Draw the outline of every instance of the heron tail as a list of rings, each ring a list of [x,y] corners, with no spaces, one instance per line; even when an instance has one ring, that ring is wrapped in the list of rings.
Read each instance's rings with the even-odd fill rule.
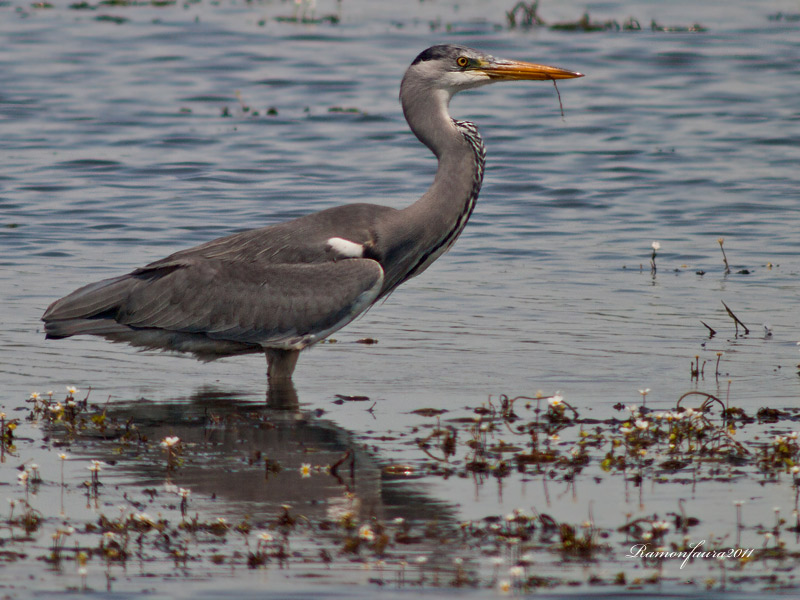
[[[135,281],[130,275],[124,275],[87,285],[52,303],[41,317],[45,324],[46,337],[50,339],[58,339],[80,334],[102,335],[115,332],[126,327],[116,322],[114,318],[121,304],[130,293]]]

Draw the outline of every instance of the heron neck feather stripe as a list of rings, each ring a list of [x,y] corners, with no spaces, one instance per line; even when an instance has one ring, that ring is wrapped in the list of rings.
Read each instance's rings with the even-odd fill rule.
[[[482,184],[484,169],[486,150],[479,132],[475,124],[469,121],[453,120],[456,127],[467,141],[474,154],[474,167],[472,185],[469,195],[465,201],[463,209],[450,230],[442,237],[440,241],[425,253],[409,272],[405,280],[417,274],[452,246],[466,225],[474,209]]]

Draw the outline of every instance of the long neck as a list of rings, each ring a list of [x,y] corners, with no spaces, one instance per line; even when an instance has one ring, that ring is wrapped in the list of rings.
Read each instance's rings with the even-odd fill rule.
[[[450,94],[440,90],[426,93],[408,89],[404,86],[401,90],[401,99],[406,118],[413,132],[438,157],[438,169],[432,185],[418,201],[399,212],[393,224],[394,232],[391,248],[395,255],[387,262],[389,269],[385,276],[384,293],[388,293],[399,284],[423,271],[453,244],[465,226],[473,210],[482,184],[485,153],[485,149],[477,129],[472,123],[452,120],[447,110]]]

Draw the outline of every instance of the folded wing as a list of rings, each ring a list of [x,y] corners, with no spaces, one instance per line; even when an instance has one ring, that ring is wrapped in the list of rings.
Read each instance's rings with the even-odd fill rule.
[[[368,308],[378,296],[383,282],[383,270],[377,262],[369,259],[352,259],[315,263],[271,264],[189,257],[171,262],[162,261],[129,274],[88,285],[53,303],[43,315],[47,337],[60,338],[81,334],[92,334],[145,347],[194,352],[201,359],[270,348],[300,349],[321,339],[347,324]]]

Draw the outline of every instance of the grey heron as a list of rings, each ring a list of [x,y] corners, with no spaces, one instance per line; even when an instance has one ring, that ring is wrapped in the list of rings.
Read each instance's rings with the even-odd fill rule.
[[[176,253],[126,274],[84,286],[50,305],[42,317],[47,338],[58,339],[81,334],[94,335],[140,347],[190,353],[203,362],[245,353],[265,352],[269,383],[290,382],[300,351],[345,326],[408,279],[419,274],[453,245],[471,216],[483,180],[485,149],[474,123],[452,119],[447,109],[454,93],[496,82],[518,80],[554,80],[581,77],[580,73],[542,65],[502,59],[459,45],[436,45],[419,54],[405,72],[399,92],[405,118],[414,134],[439,160],[433,183],[419,200],[403,209],[363,203],[342,205],[278,224],[223,237]]]

